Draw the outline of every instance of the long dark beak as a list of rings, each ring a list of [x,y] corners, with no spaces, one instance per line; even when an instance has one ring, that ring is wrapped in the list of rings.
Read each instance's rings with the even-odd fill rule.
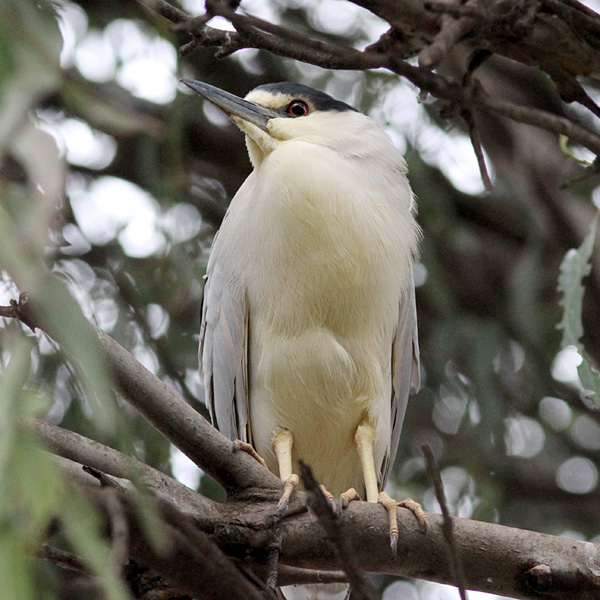
[[[271,109],[263,107],[248,101],[208,84],[194,80],[186,79],[179,80],[194,91],[201,95],[223,111],[229,116],[235,116],[240,118],[257,126],[267,132],[267,124],[269,120],[280,115]]]

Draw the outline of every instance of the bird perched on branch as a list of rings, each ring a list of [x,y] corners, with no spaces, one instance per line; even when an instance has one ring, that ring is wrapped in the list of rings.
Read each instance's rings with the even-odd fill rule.
[[[383,490],[396,454],[409,391],[419,386],[419,357],[412,262],[421,232],[415,220],[416,204],[408,182],[406,162],[376,123],[365,115],[319,91],[292,82],[259,86],[242,99],[205,83],[183,79],[183,83],[223,110],[244,133],[253,170],[233,199],[212,247],[207,269],[200,339],[200,359],[208,405],[215,427],[247,449],[253,448],[285,483],[278,511],[283,512],[298,482],[297,467],[299,458],[310,465],[317,479],[333,497],[341,495],[344,503],[360,495],[370,502],[381,502],[389,511],[392,546],[397,541],[397,504]],[[287,599],[344,598],[347,590],[345,583],[281,588]],[[407,499],[404,503],[424,525],[426,519],[419,505]]]

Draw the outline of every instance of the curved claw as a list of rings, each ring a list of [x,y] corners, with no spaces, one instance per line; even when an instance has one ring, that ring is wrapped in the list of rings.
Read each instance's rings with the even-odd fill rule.
[[[324,485],[320,485],[319,487],[323,495],[327,501],[329,506],[331,510],[334,514],[342,514],[338,510],[337,504],[335,499],[333,495],[326,489]]]
[[[288,508],[289,504],[289,500],[294,489],[298,486],[299,482],[299,477],[295,474],[291,474],[284,482],[284,489],[276,510],[276,515],[280,516],[286,512]]]
[[[411,511],[415,516],[425,536],[429,530],[429,522],[420,504],[409,498],[400,502],[395,501],[385,492],[380,492],[377,502],[383,505],[388,510],[390,529],[390,545],[393,558],[397,559],[397,550],[399,534],[397,520],[397,508],[402,507]]]
[[[390,534],[390,546],[393,559],[396,560],[398,555],[397,547],[398,543],[398,533],[393,532],[391,533]]]

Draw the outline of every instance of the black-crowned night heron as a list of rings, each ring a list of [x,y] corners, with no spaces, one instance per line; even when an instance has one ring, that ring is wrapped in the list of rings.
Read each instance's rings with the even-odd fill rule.
[[[392,545],[397,539],[396,511],[398,504],[382,491],[396,454],[409,391],[419,386],[419,356],[412,262],[420,235],[415,219],[415,201],[407,179],[406,162],[376,123],[365,115],[319,91],[293,83],[263,85],[250,92],[244,100],[209,85],[188,79],[182,82],[225,112],[245,134],[253,170],[233,199],[214,242],[208,264],[202,315],[200,355],[206,398],[215,426],[229,437],[252,445],[268,466],[286,482],[279,510],[283,510],[297,482],[297,460],[304,460],[331,495],[353,498],[352,487],[370,502],[380,502],[389,510]],[[345,586],[284,588],[287,599],[344,596]],[[416,503],[405,501],[423,523],[424,515]]]

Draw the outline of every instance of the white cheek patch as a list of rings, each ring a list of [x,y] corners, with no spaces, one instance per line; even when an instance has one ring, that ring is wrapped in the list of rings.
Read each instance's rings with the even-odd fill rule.
[[[261,90],[256,90],[249,93],[244,99],[250,102],[252,102],[264,107],[269,108],[276,109],[286,105],[294,99],[287,94],[279,93],[275,94]]]

